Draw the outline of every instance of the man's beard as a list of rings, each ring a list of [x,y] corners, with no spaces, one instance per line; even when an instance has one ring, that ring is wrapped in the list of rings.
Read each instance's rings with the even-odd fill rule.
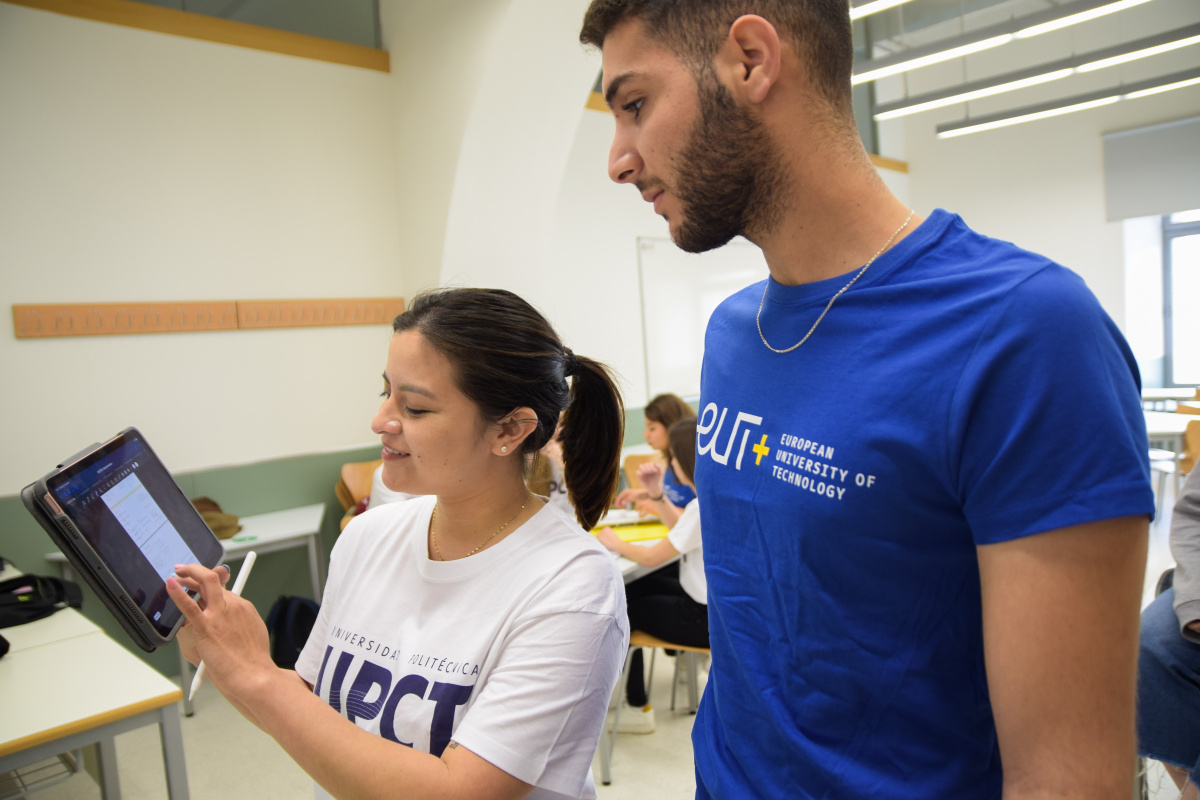
[[[737,106],[728,92],[710,72],[700,77],[698,90],[699,110],[687,142],[677,157],[676,191],[680,201],[682,218],[673,238],[677,246],[686,252],[699,253],[722,246],[738,235],[760,235],[771,231],[783,215],[784,183],[782,161],[774,144],[760,124],[748,111]]]

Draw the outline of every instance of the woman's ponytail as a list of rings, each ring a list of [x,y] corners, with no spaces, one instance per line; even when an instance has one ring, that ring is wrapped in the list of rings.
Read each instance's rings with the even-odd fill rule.
[[[563,416],[559,440],[562,446],[565,483],[578,520],[585,529],[591,529],[607,510],[615,494],[618,482],[623,434],[624,410],[619,392],[607,366],[588,358],[576,356],[564,347],[564,374],[571,377],[570,401]]]

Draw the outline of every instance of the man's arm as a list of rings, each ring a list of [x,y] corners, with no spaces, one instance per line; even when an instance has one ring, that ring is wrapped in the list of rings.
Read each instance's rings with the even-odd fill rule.
[[[1140,603],[1146,559],[1148,520],[1141,516],[1112,519],[1070,527],[977,548],[981,577],[986,668],[1004,773],[1004,800],[1031,798],[1075,798],[1127,800],[1137,754],[1134,716]]]

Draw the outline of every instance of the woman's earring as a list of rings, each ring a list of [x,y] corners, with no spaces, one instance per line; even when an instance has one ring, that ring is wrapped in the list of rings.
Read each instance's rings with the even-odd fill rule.
[[[508,447],[506,446],[502,446],[501,451],[503,453],[507,453],[508,451]]]

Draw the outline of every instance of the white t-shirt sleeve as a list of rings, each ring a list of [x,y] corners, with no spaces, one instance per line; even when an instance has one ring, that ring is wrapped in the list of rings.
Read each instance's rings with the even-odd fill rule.
[[[627,625],[607,614],[583,611],[552,613],[534,617],[517,627],[504,643],[502,655],[486,686],[455,731],[453,739],[463,746],[518,779],[572,797],[582,796],[613,686],[627,647]]]
[[[693,499],[686,506],[683,512],[673,528],[668,533],[667,538],[680,554],[686,554],[702,546],[700,518],[698,500]]]

